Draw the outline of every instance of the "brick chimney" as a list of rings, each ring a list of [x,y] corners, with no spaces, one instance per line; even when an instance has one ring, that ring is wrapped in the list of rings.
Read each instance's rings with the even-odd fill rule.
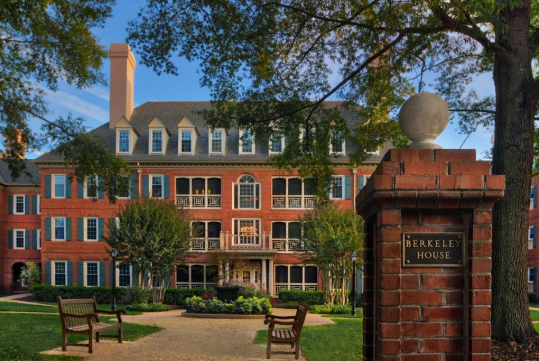
[[[6,154],[9,155],[13,155],[21,159],[26,159],[26,145],[22,137],[22,133],[19,129],[15,129],[10,131],[6,130],[4,145]]]
[[[134,95],[134,71],[136,67],[136,60],[128,44],[111,44],[109,51],[111,65],[110,72],[110,101],[109,124],[109,128],[114,128],[115,124],[124,116],[129,120],[133,111]]]

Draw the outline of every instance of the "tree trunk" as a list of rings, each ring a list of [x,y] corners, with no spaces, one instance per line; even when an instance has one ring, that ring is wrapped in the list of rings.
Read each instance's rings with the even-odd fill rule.
[[[527,241],[533,147],[534,115],[536,104],[529,104],[525,93],[526,86],[532,82],[531,59],[527,38],[529,33],[530,0],[525,0],[511,9],[505,0],[498,0],[498,6],[507,6],[500,14],[496,28],[496,43],[501,47],[495,51],[494,79],[496,95],[495,136],[492,167],[493,174],[504,174],[506,178],[505,196],[495,204],[493,211],[493,232],[492,337],[499,340],[521,342],[535,334],[528,311],[527,284]]]

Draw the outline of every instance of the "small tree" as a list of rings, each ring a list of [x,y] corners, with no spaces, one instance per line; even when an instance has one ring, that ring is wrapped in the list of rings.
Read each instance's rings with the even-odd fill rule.
[[[188,213],[184,210],[178,210],[172,202],[152,199],[142,199],[128,203],[118,214],[118,222],[109,222],[109,236],[104,239],[110,246],[118,251],[118,260],[123,263],[135,265],[138,271],[145,275],[149,275],[147,285],[152,287],[152,298],[154,303],[162,303],[165,295],[175,263],[182,260],[189,248],[192,235]]]
[[[23,268],[20,274],[19,282],[23,285],[25,285],[31,288],[33,285],[41,283],[41,271],[40,267],[35,262],[29,261],[24,269]]]
[[[332,305],[335,304],[344,305],[348,303],[348,287],[353,271],[351,256],[354,253],[358,254],[359,264],[362,265],[363,253],[363,221],[351,210],[340,209],[332,202],[319,205],[313,210],[305,214],[300,220],[303,230],[302,241],[304,253],[307,257],[305,261],[316,264],[320,269],[322,278],[325,303]]]

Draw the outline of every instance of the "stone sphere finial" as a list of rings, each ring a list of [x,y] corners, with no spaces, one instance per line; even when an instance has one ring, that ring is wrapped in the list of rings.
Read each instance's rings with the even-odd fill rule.
[[[419,148],[438,149],[442,147],[434,143],[434,140],[441,134],[448,124],[449,118],[449,110],[447,104],[439,95],[429,92],[420,92],[410,97],[402,106],[398,116],[399,124],[404,134],[413,141],[407,148]]]

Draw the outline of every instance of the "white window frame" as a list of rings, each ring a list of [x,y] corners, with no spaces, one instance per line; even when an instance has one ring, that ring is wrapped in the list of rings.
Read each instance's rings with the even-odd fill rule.
[[[131,130],[127,129],[117,129],[117,153],[120,154],[130,154],[131,152]],[[127,132],[128,136],[127,141],[128,139],[128,150],[126,151],[121,151],[120,147],[120,143],[121,137],[122,132]]]
[[[158,129],[150,129],[149,137],[149,154],[164,154],[165,150],[165,130],[160,128]],[[161,151],[153,151],[153,134],[158,132],[161,133]]]
[[[254,133],[250,130],[239,130],[239,155],[248,154],[250,155],[255,154],[255,140]],[[250,135],[251,139],[251,151],[244,151],[243,148],[243,136],[247,133]]]
[[[24,215],[26,210],[25,201],[25,195],[21,194],[14,194],[13,197],[13,214],[20,215]],[[17,197],[22,197],[22,204],[23,208],[22,212],[17,212]]]
[[[36,232],[36,236],[37,238],[36,243],[37,249],[41,249],[41,229],[37,229]]]
[[[221,247],[220,242],[220,234],[219,237],[210,237],[208,235],[208,231],[209,223],[219,223],[221,226],[221,234],[222,232],[223,227],[222,229],[223,224],[222,220],[192,220],[190,223],[191,229],[193,232],[194,228],[194,224],[196,223],[200,223],[204,224],[204,236],[202,237],[197,237],[193,236],[193,243],[198,240],[203,239],[204,241],[204,249],[199,248],[195,248],[194,251],[206,251],[211,250],[216,248],[209,247],[209,241],[212,240],[216,240],[216,238],[218,238],[219,242],[219,247]],[[191,251],[193,251],[193,247],[191,247]]]
[[[177,206],[178,206],[190,209],[221,209],[222,205],[222,180],[221,176],[176,176],[174,180],[175,182],[175,192],[176,202]],[[205,180],[205,193],[201,194],[192,194],[193,186],[193,179],[200,178]],[[207,191],[209,188],[208,184],[210,179],[219,179],[221,182],[221,193],[217,194],[208,194]],[[179,194],[176,187],[176,183],[179,178],[188,179],[189,181],[189,187],[188,194]],[[204,197],[204,206],[193,206],[193,200],[196,197]],[[209,201],[210,197],[220,197],[219,206],[209,206]]]
[[[52,177],[52,188],[51,192],[52,194],[52,198],[66,199],[67,189],[67,176],[64,174],[53,174]],[[55,181],[57,177],[63,177],[64,179],[64,195],[62,196],[57,196],[56,193],[56,185]]]
[[[51,220],[52,225],[51,223],[52,240],[55,241],[63,242],[67,241],[67,217],[52,217]],[[56,236],[56,220],[58,219],[63,219],[64,221],[64,238],[62,239],[57,239]]]
[[[225,133],[224,129],[209,129],[209,154],[225,155],[226,143]],[[213,151],[212,147],[213,137],[213,132],[220,132],[221,134],[221,151],[217,152],[218,151]]]
[[[533,185],[530,190],[530,199],[529,210],[535,209],[534,208],[534,199],[532,191],[533,189]]]
[[[343,175],[335,175],[333,176],[332,177],[332,181],[330,189],[330,199],[335,200],[344,200],[345,198],[345,186],[346,188],[345,181],[345,176]],[[340,198],[334,197],[333,193],[333,189],[334,179],[337,178],[341,178],[341,183],[342,181],[341,188],[341,196]]]
[[[37,214],[40,215],[41,213],[41,195],[37,195],[36,200],[37,203],[36,208]]]
[[[269,143],[269,154],[281,154],[285,149],[285,135],[282,133],[284,132],[275,132],[270,136]],[[273,151],[273,137],[276,133],[281,134],[280,142],[281,144],[281,151],[279,152]]]
[[[83,264],[83,274],[84,286],[87,287],[96,287],[105,286],[100,284],[100,262],[98,261],[84,261]],[[87,268],[89,263],[95,263],[97,266],[97,285],[95,286],[88,286],[88,275]]]
[[[97,198],[99,193],[98,189],[99,183],[99,177],[97,176],[88,176],[84,181],[84,191],[83,196],[84,194],[84,198],[89,199]],[[92,196],[88,194],[89,188],[90,190],[88,183],[88,178],[94,178],[95,180],[95,196]]]
[[[532,231],[534,227],[535,226],[529,226],[528,235],[528,239],[529,241],[533,241],[532,232]]]
[[[95,242],[99,241],[99,218],[97,217],[85,217],[83,218],[84,234],[84,240],[87,241],[91,242]],[[91,220],[95,220],[96,224],[96,239],[89,239],[88,234],[88,221]]]
[[[237,180],[237,181],[232,184],[232,191],[233,197],[237,198],[237,208],[232,208],[241,210],[245,209],[250,210],[262,210],[262,190],[261,183],[256,181],[255,177],[249,174],[242,174]],[[254,206],[253,208],[247,208],[241,207],[241,200],[240,196],[241,190],[241,185],[244,184],[253,185],[253,188]],[[239,181],[245,176],[249,176],[253,178],[254,182],[252,183],[243,183]],[[259,194],[258,206],[257,208],[256,192],[258,186]],[[237,195],[235,189],[237,184]],[[235,202],[233,198],[233,207]]]
[[[533,267],[528,267],[527,270],[528,270],[527,275],[528,282],[529,284],[533,284],[535,280],[531,279],[531,272],[532,274],[531,269],[532,271]]]
[[[340,152],[334,152],[333,149],[333,133],[332,136],[330,138],[329,146],[329,150],[331,155],[342,155],[344,156],[346,152],[346,141],[343,135],[342,144],[342,151]]]
[[[130,199],[131,197],[131,192],[132,192],[131,188],[131,184],[130,175],[122,175],[119,177],[125,177],[123,178],[127,179],[128,185],[128,195],[125,197],[121,196],[118,194],[117,193],[117,198],[120,199]]]
[[[304,150],[305,152],[304,145],[304,137],[305,139],[304,132],[306,135],[307,129],[302,127],[300,128],[299,139],[302,150]],[[312,139],[312,143],[314,147],[316,144],[316,129],[317,128],[313,127],[311,129],[311,134],[313,135],[314,139]],[[311,152],[314,150],[310,149],[307,151]]]
[[[372,151],[366,151],[367,154],[374,155],[378,156],[380,152],[380,150],[378,146],[377,149]]]
[[[305,209],[310,209],[314,208],[315,204],[316,196],[313,194],[308,196],[305,191],[307,186],[306,183],[297,176],[273,176],[271,180],[272,182],[271,194],[272,198],[272,209],[281,209],[283,210],[288,209],[292,210]],[[291,179],[299,179],[302,183],[302,191],[301,195],[293,195],[289,194],[289,183]],[[273,179],[284,179],[286,183],[285,182],[285,187],[286,195],[275,195],[273,192]],[[295,207],[291,206],[290,198],[298,197],[301,201],[301,207]],[[284,199],[284,207],[276,206],[274,205],[281,200]],[[312,202],[312,206],[307,206],[306,201]]]
[[[164,175],[162,174],[151,174],[149,177],[149,188],[148,193],[150,197],[150,198],[163,199],[164,199],[164,186],[165,188],[164,181]],[[161,192],[161,196],[159,197],[154,197],[153,194],[153,179],[155,178],[161,178],[161,188],[162,186]]]
[[[52,261],[51,274],[52,272],[51,279],[51,283],[53,286],[57,286],[56,282],[56,266],[59,262],[64,264],[65,274],[65,284],[61,285],[57,285],[60,286],[67,286],[69,282],[68,281],[68,272],[67,261],[63,260],[55,260],[57,261]]]
[[[290,241],[298,241],[299,244],[301,237],[300,239],[294,238],[290,238],[289,231],[289,227],[291,223],[298,223],[301,228],[301,224],[298,220],[288,221],[281,221],[277,220],[271,222],[271,242],[276,241],[284,241],[285,243],[285,248],[283,249],[278,249],[278,252],[291,252],[296,253],[301,251],[301,249],[295,250],[291,250],[290,247]],[[284,223],[286,226],[286,231],[285,238],[274,238],[273,231],[273,227],[274,223]],[[303,229],[300,229],[300,232],[303,233]]]
[[[305,273],[306,267],[316,267],[317,273],[319,269],[315,264],[275,264],[273,269],[274,277],[274,283],[275,291],[282,289],[289,289],[287,290],[296,289],[300,289],[305,290],[314,288],[318,289],[318,272],[317,274],[317,281],[315,286],[315,283],[306,283],[306,275]],[[291,267],[298,266],[302,268],[302,283],[291,283]],[[278,266],[287,267],[287,283],[279,283],[275,280],[277,275],[276,272]]]
[[[178,154],[190,155],[194,155],[194,150],[195,146],[194,141],[196,138],[194,130],[188,129],[179,129],[178,134]],[[191,151],[187,152],[182,150],[183,135],[185,131],[186,134],[187,132],[191,134],[190,143],[191,141]]]
[[[13,236],[12,234],[13,240],[13,249],[25,249],[25,229],[13,229]],[[22,247],[18,247],[17,244],[17,232],[22,232],[23,242]]]
[[[130,263],[128,266],[129,266],[130,279],[130,283],[129,286],[120,286],[120,271],[119,266],[120,268],[120,264],[118,261],[116,264],[115,270],[116,286],[119,287],[132,287],[133,285],[133,267]]]
[[[218,285],[216,283],[208,282],[207,279],[208,275],[207,270],[210,267],[214,267],[216,266],[206,263],[185,263],[176,265],[174,272],[174,277],[175,283],[177,288],[204,288],[204,289]],[[192,281],[192,266],[203,266],[204,278],[204,282],[196,282]],[[177,272],[179,266],[184,266],[188,268],[188,282],[179,282]]]

